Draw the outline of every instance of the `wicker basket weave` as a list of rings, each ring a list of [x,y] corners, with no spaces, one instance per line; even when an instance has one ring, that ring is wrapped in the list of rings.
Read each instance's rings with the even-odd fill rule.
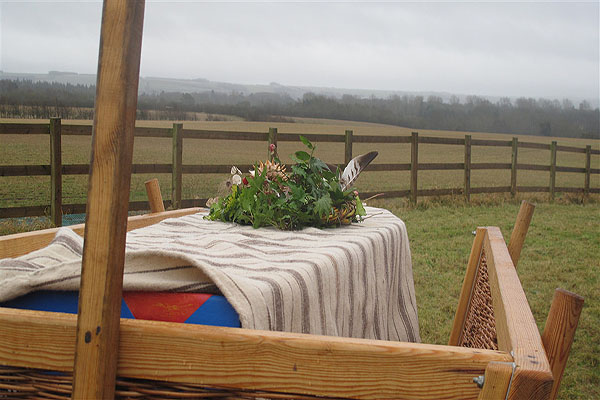
[[[254,399],[336,400],[340,398],[310,396],[304,395],[294,395],[261,391],[241,390],[221,388],[208,388],[198,385],[174,383],[141,379],[132,379],[118,377],[116,382],[115,399],[145,399],[154,400],[187,399],[209,399],[230,400],[237,399],[241,400]],[[7,367],[0,367],[0,399],[46,399],[67,400],[71,399],[72,381],[72,375],[25,368]]]
[[[480,260],[471,294],[471,298],[466,315],[462,334],[459,342],[459,346],[473,348],[498,350],[498,345],[495,320],[492,301],[491,291],[489,281],[487,264],[485,252],[482,249]]]

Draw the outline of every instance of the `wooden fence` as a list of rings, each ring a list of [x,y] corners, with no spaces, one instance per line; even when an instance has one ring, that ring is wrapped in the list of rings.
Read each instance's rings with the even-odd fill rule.
[[[344,135],[322,134],[301,134],[313,142],[333,142],[344,143],[344,158],[346,164],[352,157],[353,143],[410,143],[411,163],[373,164],[368,167],[367,171],[410,171],[410,189],[386,191],[382,197],[409,197],[414,204],[421,196],[464,195],[469,202],[471,194],[490,193],[502,193],[547,192],[552,198],[559,192],[581,193],[586,196],[591,193],[600,193],[600,188],[590,187],[591,174],[600,174],[600,169],[591,169],[591,156],[600,154],[600,150],[592,149],[590,144],[584,148],[568,146],[558,146],[556,140],[549,144],[519,141],[516,137],[510,140],[473,139],[470,134],[462,138],[445,138],[421,136],[416,132],[409,136],[389,136],[355,135],[348,129]],[[0,165],[0,176],[51,176],[51,205],[20,207],[0,208],[0,218],[5,218],[47,215],[49,211],[52,222],[59,227],[62,222],[62,214],[84,213],[86,204],[62,204],[62,175],[84,175],[89,173],[89,164],[77,164],[63,165],[61,157],[61,137],[68,135],[91,135],[92,126],[62,125],[60,119],[54,118],[48,123],[0,123],[0,135],[11,134],[37,134],[50,135],[51,165]],[[182,199],[182,174],[230,173],[231,165],[182,165],[183,139],[207,139],[220,140],[263,141],[269,143],[300,141],[300,134],[278,133],[277,128],[270,128],[268,132],[244,132],[184,129],[182,123],[175,123],[172,128],[151,128],[135,127],[135,137],[159,137],[172,139],[172,164],[134,164],[131,172],[135,174],[159,174],[168,173],[172,175],[172,190],[169,200],[165,200],[165,206],[175,208],[203,206],[207,199]],[[428,170],[464,170],[464,187],[445,189],[418,189],[418,172]],[[464,163],[418,163],[419,144],[433,144],[459,146],[464,146]],[[471,151],[473,146],[493,146],[510,147],[512,151],[511,163],[471,163]],[[471,187],[471,171],[476,170],[489,170],[494,169],[511,169],[510,186]],[[549,186],[517,186],[517,170],[549,171]],[[550,150],[550,165],[518,163],[518,152],[520,148]],[[585,173],[584,187],[559,187],[555,185],[557,172]],[[581,167],[556,166],[557,152],[585,153],[585,165]],[[130,202],[130,210],[148,210],[147,201]],[[363,193],[365,199],[374,193]],[[244,170],[252,166],[238,166]]]

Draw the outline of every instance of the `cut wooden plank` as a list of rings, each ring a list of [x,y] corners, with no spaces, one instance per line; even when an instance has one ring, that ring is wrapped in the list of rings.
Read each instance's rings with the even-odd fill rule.
[[[164,204],[161,193],[159,184],[158,179],[154,178],[153,179],[146,181],[145,184],[146,191],[151,212],[154,213],[165,212]]]
[[[577,326],[584,302],[583,297],[571,292],[559,288],[555,290],[551,306],[542,336],[542,340],[552,371],[554,382],[551,394],[550,399],[556,399],[564,370],[567,362]]]
[[[43,230],[0,236],[0,258],[12,258],[20,256],[48,245],[54,237],[58,228],[52,228]],[[160,213],[148,215],[133,216],[128,218],[127,225],[127,231],[129,231],[154,224],[168,218],[174,218],[200,212],[205,208],[187,208],[185,209],[167,211]],[[84,224],[76,224],[68,227],[83,237],[84,234]]]
[[[77,325],[72,397],[84,399],[108,399],[114,397],[117,362],[118,358],[119,330],[127,222],[138,86],[145,1],[105,0],[103,5],[94,117],[88,194]]]
[[[527,201],[523,200],[512,232],[508,246],[508,250],[510,254],[513,263],[516,268],[529,226],[535,209],[535,205]]]
[[[497,399],[502,400],[506,398],[511,380],[514,370],[514,364],[510,363],[490,362],[486,369],[484,377],[484,384],[482,390],[479,395],[478,400],[484,400]]]
[[[509,253],[499,228],[495,227],[488,227],[486,236],[484,240],[484,249],[487,259],[489,277],[493,303],[499,349],[511,353],[517,366],[510,389],[509,399],[547,399],[550,394],[553,382],[552,374],[535,320],[532,314]]]
[[[478,266],[480,261],[486,229],[484,228],[477,228],[471,251],[469,258],[457,308],[454,319],[449,341],[449,345],[453,346],[457,346],[461,339],[465,319],[471,299],[471,295]]]
[[[417,200],[418,192],[418,166],[419,168],[418,159],[418,149],[419,139],[418,132],[412,132],[411,139],[411,166],[410,189],[410,199],[412,204],[416,204]]]
[[[472,378],[482,375],[490,362],[512,362],[512,356],[503,352],[447,346],[332,337],[136,320],[121,320],[118,371],[119,376],[228,387],[328,396],[370,399],[477,399],[480,391]],[[0,309],[0,364],[53,370],[70,371],[72,363],[76,321],[74,315],[7,309]]]

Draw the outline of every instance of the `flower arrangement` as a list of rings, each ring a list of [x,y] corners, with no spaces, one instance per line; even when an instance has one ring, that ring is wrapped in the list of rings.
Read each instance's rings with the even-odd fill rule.
[[[269,145],[273,161],[259,162],[246,178],[237,167],[232,167],[231,190],[228,195],[212,203],[207,219],[233,222],[252,226],[256,228],[263,226],[274,226],[283,230],[296,230],[307,226],[320,227],[332,227],[361,221],[366,213],[356,190],[351,189],[343,190],[338,172],[334,172],[322,161],[314,156],[315,146],[302,135],[301,140],[310,152],[297,150],[291,157],[296,164],[292,165],[289,172],[278,157],[275,146]]]

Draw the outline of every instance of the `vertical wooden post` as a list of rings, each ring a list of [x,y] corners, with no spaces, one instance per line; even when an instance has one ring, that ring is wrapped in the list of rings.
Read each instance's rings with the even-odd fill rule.
[[[351,130],[346,130],[345,133],[345,149],[344,164],[346,165],[352,160],[353,150],[353,131]]]
[[[55,227],[62,226],[62,167],[61,134],[61,118],[51,118],[49,127],[50,137],[50,155],[51,177],[51,211],[50,209],[51,220]]]
[[[465,135],[465,144],[464,165],[465,169],[464,170],[464,193],[466,201],[470,202],[471,178],[471,135]]]
[[[149,202],[151,213],[161,212],[165,211],[163,200],[159,185],[158,179],[154,178],[145,182],[146,191]]]
[[[508,245],[508,250],[513,263],[516,269],[520,256],[520,255],[529,226],[535,209],[535,205],[524,200],[523,200],[521,204],[511,236]]]
[[[114,399],[118,348],[127,219],[130,191],[130,184],[143,23],[145,1],[105,0],[103,6],[92,142],[81,281],[77,325],[72,398],[77,399]]]
[[[586,198],[589,194],[590,186],[591,162],[591,145],[587,145],[586,148],[585,174],[584,187],[584,195]]]
[[[512,145],[511,170],[511,194],[514,198],[516,196],[517,188],[517,167],[518,145],[518,138],[514,137],[513,136]]]
[[[182,163],[183,141],[182,133],[183,129],[183,123],[174,123],[172,129],[172,188],[171,199],[173,208],[178,210],[181,206],[182,192]]]
[[[411,199],[411,203],[416,205],[417,201],[418,181],[417,179],[418,171],[418,132],[412,132],[411,139],[411,193],[410,191]]]
[[[275,145],[276,148],[277,144],[277,128],[269,128],[268,137],[268,152],[267,159],[271,161],[272,161],[276,153],[276,150],[275,152],[271,152],[270,150],[270,146],[271,144]]]
[[[551,145],[550,174],[549,191],[551,200],[554,200],[555,196],[555,189],[556,173],[557,145],[557,141],[552,141]]]
[[[556,399],[562,376],[566,365],[584,302],[583,297],[560,288],[555,291],[547,320],[541,338],[550,366],[554,380],[550,399]]]

